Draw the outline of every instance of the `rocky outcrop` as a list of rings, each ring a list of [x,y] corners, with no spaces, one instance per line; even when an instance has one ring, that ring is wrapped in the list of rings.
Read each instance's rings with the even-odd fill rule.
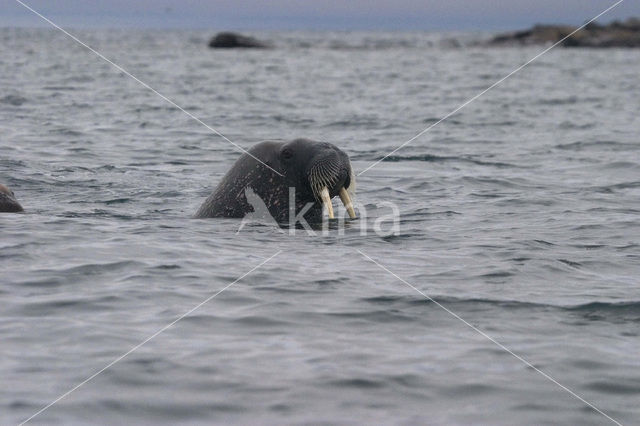
[[[208,46],[212,48],[266,48],[271,47],[266,43],[251,37],[231,32],[221,32],[214,36],[210,41]]]
[[[565,40],[561,45],[567,47],[588,47],[595,48],[618,47],[640,47],[640,18],[630,18],[623,22],[615,21],[606,25],[591,23]],[[566,25],[536,25],[530,29],[522,31],[500,34],[491,39],[488,44],[492,46],[509,46],[545,44],[552,44],[558,42],[578,28]]]

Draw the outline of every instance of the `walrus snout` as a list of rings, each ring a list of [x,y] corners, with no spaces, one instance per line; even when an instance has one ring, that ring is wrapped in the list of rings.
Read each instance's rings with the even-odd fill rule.
[[[345,206],[349,215],[353,219],[356,217],[351,198],[354,192],[355,182],[355,177],[347,154],[342,151],[333,145],[325,143],[322,152],[315,156],[309,169],[308,178],[314,197],[324,205],[328,212],[329,218],[334,219],[333,207],[330,199],[338,195]]]
[[[9,212],[11,213],[22,212],[23,210],[22,206],[18,202],[15,197],[15,194],[9,188],[2,184],[0,184],[0,212]]]

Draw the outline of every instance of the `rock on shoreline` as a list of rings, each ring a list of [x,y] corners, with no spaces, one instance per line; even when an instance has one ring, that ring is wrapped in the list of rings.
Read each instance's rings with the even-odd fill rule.
[[[615,21],[606,25],[601,25],[594,22],[589,24],[584,28],[564,41],[561,45],[565,47],[589,47],[594,48],[621,47],[636,48],[640,47],[640,18],[630,18],[623,22]],[[487,44],[491,46],[523,46],[541,44],[554,44],[578,28],[566,25],[536,25],[530,29],[496,35]]]

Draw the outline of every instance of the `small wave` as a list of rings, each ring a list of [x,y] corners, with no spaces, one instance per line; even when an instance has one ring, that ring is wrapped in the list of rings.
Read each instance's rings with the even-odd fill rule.
[[[93,82],[96,80],[94,76],[88,75],[73,75],[64,80],[66,81],[64,82],[75,83],[88,83]]]
[[[233,319],[232,322],[237,324],[241,324],[246,326],[266,328],[264,327],[287,327],[291,325],[289,322],[277,319],[270,317],[258,315],[250,315],[242,317]]]
[[[566,150],[579,151],[586,148],[595,147],[607,148],[607,150],[628,150],[634,148],[635,144],[614,141],[606,140],[602,140],[600,141],[579,141],[568,143],[559,144],[554,147],[557,149]]]
[[[357,377],[353,378],[333,380],[329,381],[328,385],[333,387],[344,388],[371,389],[382,388],[386,386],[385,382],[381,380],[374,380],[370,377]]]
[[[615,161],[617,162],[613,162],[607,163],[599,167],[605,170],[613,170],[618,171],[621,169],[629,168],[634,169],[640,169],[640,163],[628,161]]]
[[[480,278],[491,279],[501,279],[511,277],[515,275],[513,272],[505,271],[495,271],[497,272],[486,273],[479,276]]]
[[[593,312],[598,311],[605,312],[624,312],[640,314],[640,301],[629,301],[625,302],[592,302],[563,308],[570,311],[587,312]]]
[[[312,119],[304,117],[298,117],[294,115],[280,114],[276,114],[271,117],[274,121],[300,126],[307,127],[315,125],[316,121]]]
[[[433,296],[432,300],[417,296],[380,296],[363,298],[362,300],[369,303],[386,305],[391,304],[398,304],[410,306],[434,304],[436,302],[445,306],[450,305],[458,305],[462,304],[475,305],[482,305],[503,307],[513,309],[520,309],[543,308],[552,306],[558,308],[562,307],[538,303],[507,300],[500,300],[476,298],[467,298],[443,297]]]
[[[640,181],[632,181],[630,182],[623,182],[615,184],[594,187],[590,188],[596,192],[603,193],[613,193],[622,190],[640,188]]]
[[[381,160],[385,162],[402,162],[407,161],[430,162],[463,162],[477,165],[501,168],[517,168],[521,166],[503,162],[496,162],[481,160],[469,157],[459,156],[441,156],[429,154],[424,154],[422,155],[409,155],[405,156],[397,155],[391,155],[387,157],[379,157],[375,160]]]
[[[28,316],[41,316],[50,315],[56,312],[65,311],[70,313],[74,313],[106,311],[112,310],[114,306],[118,306],[124,300],[121,296],[108,295],[98,298],[76,297],[69,297],[44,301],[32,301],[24,305],[21,309],[22,314]]]
[[[460,385],[452,386],[442,389],[439,391],[452,398],[457,398],[473,396],[478,396],[485,395],[489,392],[496,389],[494,386],[488,384],[480,383],[465,383]]]
[[[338,128],[342,129],[353,128],[359,128],[376,129],[380,128],[380,121],[375,118],[366,119],[368,118],[359,118],[355,117],[351,119],[333,121],[323,126],[326,128]]]
[[[543,105],[568,105],[577,103],[579,101],[578,97],[574,96],[568,96],[570,97],[562,98],[556,98],[542,99],[537,102],[538,104]]]
[[[498,187],[516,189],[527,189],[536,188],[535,185],[522,179],[518,178],[506,179],[508,178],[479,177],[473,176],[464,176],[461,180],[474,184],[478,184],[482,185],[486,188],[488,185],[493,191],[493,188]],[[506,194],[494,193],[485,193],[481,192],[479,193],[473,193],[473,195],[487,197],[501,197]],[[532,203],[528,199],[526,203]]]
[[[590,389],[607,394],[619,394],[623,395],[634,394],[640,394],[640,381],[629,378],[625,378],[619,377],[615,382],[611,381],[607,382],[600,381],[592,382],[585,386]]]
[[[623,182],[610,185],[603,187],[604,188],[609,188],[615,190],[619,189],[623,189],[640,188],[640,181],[634,181],[632,182]]]
[[[412,321],[414,317],[405,314],[398,311],[385,309],[381,310],[363,312],[359,311],[349,312],[336,312],[328,313],[329,316],[343,318],[358,321],[368,321],[382,323],[398,322]]]
[[[15,159],[4,158],[0,158],[0,167],[5,168],[8,170],[14,170],[20,168],[26,167],[26,163],[23,161]]]
[[[27,102],[27,99],[21,96],[17,95],[7,95],[5,96],[0,98],[0,103],[6,104],[14,106],[20,106],[26,102]]]
[[[589,250],[593,250],[600,249],[608,247],[607,245],[601,244],[574,244],[569,246],[580,249]],[[596,211],[600,211],[600,209],[593,209]],[[587,210],[590,211],[592,210]]]
[[[132,199],[130,198],[115,198],[117,199],[112,199],[104,201],[104,204],[108,205],[119,204],[123,204],[132,201]]]
[[[407,39],[377,39],[367,39],[363,40],[359,43],[349,43],[342,41],[334,40],[329,43],[328,48],[334,50],[384,50],[404,48],[413,48],[417,47],[416,41]]]
[[[67,128],[59,128],[55,129],[52,129],[50,132],[51,134],[63,136],[73,136],[77,137],[85,135],[84,134],[84,133],[79,131]]]
[[[515,126],[521,124],[517,121],[511,120],[505,120],[495,121],[485,120],[473,122],[471,121],[465,121],[457,119],[451,118],[446,119],[447,125],[454,126],[462,125],[463,126],[468,126],[472,128],[485,127],[508,127]],[[431,125],[442,121],[442,117],[429,117],[422,120],[423,124]]]
[[[182,267],[182,266],[175,264],[162,264],[154,267],[153,269],[164,270],[170,270],[181,269]]]
[[[463,304],[476,305],[483,305],[514,309],[550,308],[568,312],[587,313],[609,313],[637,315],[640,321],[640,301],[612,302],[599,302],[597,301],[574,305],[558,305],[546,303],[528,302],[513,300],[505,300],[478,298],[467,298],[441,297],[433,296],[433,300],[444,305],[459,305]],[[360,299],[368,303],[384,305],[397,304],[415,305],[430,304],[435,302],[418,296],[386,296],[367,297]]]
[[[576,268],[578,268],[582,266],[582,264],[578,262],[567,260],[569,259],[556,259],[560,262],[569,266]]]
[[[595,127],[595,123],[576,123],[568,121],[565,120],[558,125],[559,128],[565,130],[574,129],[581,130],[585,130],[590,129]]]
[[[78,88],[71,86],[45,86],[41,89],[51,91],[73,91],[78,90]]]
[[[65,275],[69,274],[84,277],[94,275],[99,275],[105,273],[111,273],[123,270],[127,268],[141,266],[146,266],[144,263],[136,261],[119,261],[117,262],[113,262],[98,264],[87,264],[56,271],[54,271]]]
[[[462,215],[463,213],[451,210],[437,211],[432,211],[428,208],[419,208],[415,210],[407,212],[403,214],[403,222],[414,218],[420,221],[424,220],[424,216],[440,216],[449,217],[457,215]]]

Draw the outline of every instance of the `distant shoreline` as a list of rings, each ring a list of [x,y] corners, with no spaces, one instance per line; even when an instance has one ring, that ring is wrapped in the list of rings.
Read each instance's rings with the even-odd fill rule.
[[[567,47],[606,48],[613,47],[640,48],[640,18],[629,18],[624,21],[614,21],[605,25],[592,22],[563,41],[560,45]],[[550,44],[559,42],[579,28],[568,25],[544,25],[538,24],[526,30],[504,33],[495,36],[487,44],[491,46],[522,46],[542,44]]]

